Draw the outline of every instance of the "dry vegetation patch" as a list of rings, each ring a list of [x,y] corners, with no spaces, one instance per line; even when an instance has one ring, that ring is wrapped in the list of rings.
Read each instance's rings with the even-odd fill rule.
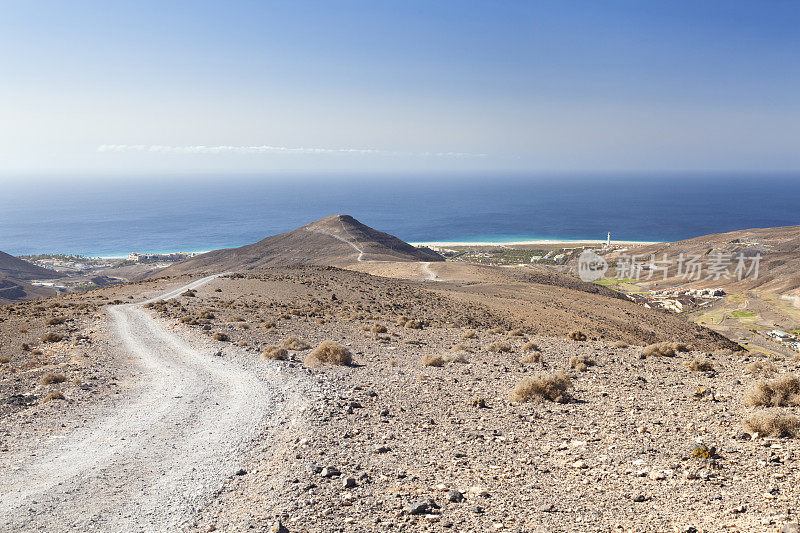
[[[763,410],[749,415],[743,420],[742,424],[746,431],[752,434],[756,433],[760,436],[793,437],[797,437],[800,432],[800,417],[790,414],[768,410]]]
[[[713,371],[714,369],[712,362],[706,359],[700,359],[696,358],[688,364],[689,370],[694,371]]]
[[[568,335],[569,340],[580,341],[586,341],[587,339],[587,335],[581,331],[577,330],[573,331],[571,331]]]
[[[280,346],[274,345],[269,345],[264,348],[262,355],[265,359],[280,360],[286,360],[288,357],[288,351],[284,348]]]
[[[541,352],[536,351],[532,351],[521,358],[521,363],[538,363],[542,361]]]
[[[595,366],[595,361],[587,356],[573,356],[570,360],[570,367],[575,369],[579,371],[587,371],[589,366]]]
[[[648,356],[657,356],[674,357],[677,353],[690,351],[689,347],[686,344],[680,343],[662,342],[660,343],[656,343],[646,346],[643,351],[643,355]]]
[[[795,376],[791,375],[785,377],[769,381],[760,381],[752,385],[748,390],[745,395],[744,401],[746,406],[769,406],[776,407],[800,405],[800,380]]]
[[[289,350],[299,351],[309,349],[311,346],[307,343],[301,340],[295,336],[291,336],[283,340],[282,345],[285,348]]]
[[[445,361],[443,357],[439,355],[424,355],[421,360],[422,367],[423,366],[441,367],[445,365]]]
[[[65,382],[67,379],[65,375],[52,373],[47,373],[41,378],[40,382],[42,385],[46,385],[60,383]]]
[[[212,339],[219,341],[229,341],[229,336],[226,334],[221,332],[217,332],[212,335]]]
[[[512,346],[505,342],[494,342],[486,347],[486,350],[490,352],[503,353],[512,352]]]
[[[768,361],[755,361],[745,366],[745,372],[753,374],[759,373],[761,372],[765,373],[769,373],[776,372],[777,370],[776,366],[772,363]]]
[[[533,377],[527,377],[520,381],[515,387],[510,396],[511,401],[521,402],[542,401],[550,401],[558,403],[566,403],[571,399],[567,391],[573,386],[570,379],[562,370],[558,372],[549,374],[538,374]]]
[[[323,364],[344,365],[348,365],[352,363],[352,355],[348,349],[332,341],[323,341],[319,346],[309,353],[305,360],[305,366],[318,366]]]

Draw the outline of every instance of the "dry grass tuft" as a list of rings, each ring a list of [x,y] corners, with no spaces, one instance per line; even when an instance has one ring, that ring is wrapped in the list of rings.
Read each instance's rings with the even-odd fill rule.
[[[446,357],[447,362],[454,363],[468,363],[469,361],[468,357],[467,357],[466,353],[462,352],[456,352],[458,353],[451,354]]]
[[[709,360],[703,359],[699,359],[695,358],[688,366],[689,370],[694,371],[713,371],[713,364]]]
[[[421,321],[415,320],[409,320],[404,324],[404,328],[409,329],[422,329],[423,326]]]
[[[443,357],[439,355],[426,355],[422,357],[421,362],[422,366],[441,367],[445,365],[445,361]]]
[[[496,334],[502,334],[506,332],[507,331],[505,327],[499,326],[489,330],[489,333]]]
[[[515,402],[548,401],[559,403],[566,403],[571,399],[567,391],[572,387],[571,379],[562,371],[551,374],[539,374],[534,377],[526,377],[516,385],[513,391],[510,395],[510,400]]]
[[[620,349],[627,348],[628,346],[628,344],[622,341],[615,341],[617,342],[613,343],[612,348],[616,349]]]
[[[475,330],[470,330],[463,333],[462,338],[466,339],[470,339],[478,337],[477,336],[477,334]]]
[[[756,361],[749,364],[745,366],[745,372],[753,374],[761,372],[765,373],[769,373],[776,372],[777,370],[776,366],[772,363],[768,361]]]
[[[290,336],[283,341],[282,344],[283,347],[289,350],[299,351],[304,350],[311,348],[309,344],[299,339],[295,336]]]
[[[212,335],[212,339],[219,341],[229,341],[229,336],[226,334],[221,332],[217,332]]]
[[[744,401],[745,405],[750,406],[769,406],[776,407],[800,405],[800,380],[795,376],[792,375],[769,381],[760,381],[752,385],[745,394]]]
[[[590,358],[586,356],[573,356],[570,360],[570,367],[575,369],[579,371],[587,371],[589,366],[595,366],[595,361]]]
[[[285,348],[275,345],[268,345],[263,349],[262,357],[266,359],[279,360],[286,360],[288,357],[288,352]]]
[[[5,364],[10,363],[10,357],[6,356],[0,356],[0,364]]]
[[[486,350],[490,352],[505,353],[512,351],[512,347],[508,343],[502,342],[494,342],[486,347]]]
[[[371,332],[376,334],[385,333],[389,330],[387,328],[385,325],[381,324],[374,324],[370,329]]]
[[[54,332],[50,332],[46,334],[41,338],[41,342],[52,343],[58,342],[60,341],[64,338],[63,335]]]
[[[658,356],[673,357],[680,352],[688,352],[689,348],[686,344],[680,343],[660,342],[662,343],[656,343],[646,346],[643,351],[643,355],[648,356]]]
[[[348,349],[332,341],[323,341],[319,346],[309,353],[304,362],[305,366],[318,366],[323,364],[344,365],[348,365],[352,363],[352,355]]]
[[[46,395],[43,400],[43,403],[50,402],[48,401],[55,400],[64,400],[66,399],[64,395],[59,391],[52,391]]]
[[[471,350],[469,346],[462,344],[457,344],[451,347],[452,352],[453,351],[457,351],[470,352]]]
[[[800,435],[800,417],[794,415],[765,410],[751,414],[743,420],[742,424],[746,431],[752,434],[756,433],[760,436],[793,437]]]
[[[587,335],[581,331],[577,330],[573,330],[575,331],[571,331],[568,335],[569,340],[579,341],[586,341],[587,339]]]
[[[60,317],[55,317],[51,318],[46,321],[46,325],[59,325],[65,323],[67,319],[67,317],[63,316],[58,316]]]
[[[532,351],[520,359],[521,363],[538,363],[542,361],[542,357],[540,352],[536,351]]]
[[[41,378],[40,383],[43,385],[47,385],[65,382],[67,379],[65,375],[52,373],[47,373]]]
[[[515,329],[509,332],[509,335],[512,336],[523,336],[524,334],[524,330],[521,328],[517,329]]]
[[[522,346],[522,352],[540,351],[540,349],[535,343],[531,342],[528,342]]]

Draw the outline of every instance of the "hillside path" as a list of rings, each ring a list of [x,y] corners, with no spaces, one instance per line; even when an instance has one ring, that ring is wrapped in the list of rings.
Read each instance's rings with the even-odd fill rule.
[[[173,531],[186,529],[225,479],[235,474],[267,418],[274,413],[279,394],[269,383],[235,363],[200,350],[163,326],[139,304],[109,306],[111,332],[119,347],[140,370],[137,383],[113,404],[119,407],[102,406],[79,427],[59,437],[50,437],[38,449],[4,453],[0,481],[0,531]],[[152,299],[169,299],[209,281],[216,276],[209,276]],[[284,412],[293,405],[281,405]]]

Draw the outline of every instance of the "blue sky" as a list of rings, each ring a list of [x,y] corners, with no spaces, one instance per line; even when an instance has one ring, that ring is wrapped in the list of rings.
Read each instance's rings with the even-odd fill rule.
[[[367,171],[562,171],[799,170],[800,161],[800,1],[685,1],[420,2],[114,1],[4,1],[0,37],[0,178],[25,173]]]

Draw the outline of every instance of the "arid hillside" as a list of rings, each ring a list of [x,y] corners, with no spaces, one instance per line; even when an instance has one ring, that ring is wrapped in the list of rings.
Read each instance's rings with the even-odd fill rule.
[[[315,265],[326,266],[341,266],[363,261],[419,261],[428,262],[443,261],[442,257],[429,250],[417,248],[391,235],[370,228],[348,215],[333,215],[285,233],[268,237],[256,243],[233,249],[216,250],[196,257],[170,267],[156,275],[171,275],[202,272],[244,271],[270,266]]]
[[[699,256],[704,268],[698,280],[690,280],[678,275],[676,265],[671,269],[667,280],[663,280],[663,274],[657,273],[653,277],[660,287],[690,284],[694,287],[723,287],[729,292],[752,290],[768,293],[800,294],[800,225],[786,227],[750,229],[702,236],[686,240],[637,248],[634,253],[647,264],[651,253],[659,260],[665,254],[674,265],[681,253],[687,258],[692,255]],[[739,280],[736,270],[740,253],[745,257],[745,268],[749,270],[753,256],[761,254],[758,279],[753,279],[752,273]],[[709,278],[708,266],[714,263],[718,253],[728,265],[727,275],[717,278],[715,274]]]
[[[15,279],[0,273],[0,304],[55,295],[56,291],[50,288],[34,286],[26,282]]]
[[[27,281],[37,279],[53,279],[63,277],[63,275],[56,271],[40,267],[18,258],[4,252],[0,251],[0,275],[5,275],[16,280]]]

